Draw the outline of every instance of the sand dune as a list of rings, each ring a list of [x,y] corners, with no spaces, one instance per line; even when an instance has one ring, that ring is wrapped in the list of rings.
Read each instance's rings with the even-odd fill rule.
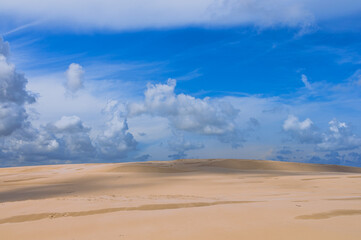
[[[330,165],[309,164],[254,160],[213,159],[183,160],[163,162],[119,163],[109,164],[86,164],[4,168],[0,170],[0,239],[126,239],[285,239],[361,239],[361,168]]]
[[[199,171],[218,171],[226,169],[234,171],[248,171],[252,170],[269,171],[280,171],[309,172],[340,172],[361,173],[361,168],[351,167],[336,165],[314,164],[287,162],[256,160],[219,159],[201,159],[197,160],[191,159],[180,159],[182,160],[155,162],[149,162],[125,164],[119,164],[118,166],[109,168],[109,171],[122,172],[146,172],[169,173]]]

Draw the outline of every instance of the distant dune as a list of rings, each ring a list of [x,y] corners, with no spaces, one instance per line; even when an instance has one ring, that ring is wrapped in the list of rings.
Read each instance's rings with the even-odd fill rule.
[[[119,164],[109,171],[120,171],[127,172],[125,171],[148,172],[171,173],[193,171],[201,171],[205,172],[210,171],[225,171],[229,170],[234,171],[282,171],[305,172],[338,172],[361,173],[361,168],[336,165],[316,164],[312,164],[289,162],[272,161],[262,160],[229,159],[179,159],[181,160],[169,161],[159,161],[135,163]]]
[[[0,239],[34,239],[38,240],[47,239],[111,239],[244,239],[318,239],[361,239],[361,168],[332,165],[310,164],[255,160],[215,159],[185,159],[185,160],[130,163],[59,165],[7,168],[0,169]]]

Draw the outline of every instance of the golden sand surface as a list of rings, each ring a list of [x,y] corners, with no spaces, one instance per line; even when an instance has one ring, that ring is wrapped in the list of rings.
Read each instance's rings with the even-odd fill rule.
[[[28,239],[41,240],[111,240],[115,239],[168,240],[186,239],[207,240],[245,239],[276,240],[300,240],[311,239],[344,240],[361,240],[361,168],[337,166],[254,160],[214,159],[193,160],[160,162],[61,165],[6,168],[0,169],[0,240],[24,240]]]

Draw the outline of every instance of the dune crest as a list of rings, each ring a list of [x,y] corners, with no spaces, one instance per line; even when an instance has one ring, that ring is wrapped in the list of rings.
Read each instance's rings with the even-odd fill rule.
[[[206,171],[226,169],[234,171],[249,171],[253,170],[258,171],[282,171],[305,172],[340,172],[361,173],[361,168],[336,165],[318,164],[313,164],[290,162],[285,162],[265,160],[232,159],[178,159],[180,160],[166,161],[158,161],[134,163],[124,163],[116,164],[108,170],[112,172],[145,172],[168,173],[203,171],[208,172]]]

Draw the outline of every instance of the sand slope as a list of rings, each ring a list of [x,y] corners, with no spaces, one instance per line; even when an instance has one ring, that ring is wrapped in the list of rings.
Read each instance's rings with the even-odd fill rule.
[[[361,168],[339,166],[252,160],[212,159],[203,160],[181,160],[165,162],[126,163],[108,164],[86,164],[6,168],[0,169],[0,239],[158,239],[315,239],[361,239]]]

